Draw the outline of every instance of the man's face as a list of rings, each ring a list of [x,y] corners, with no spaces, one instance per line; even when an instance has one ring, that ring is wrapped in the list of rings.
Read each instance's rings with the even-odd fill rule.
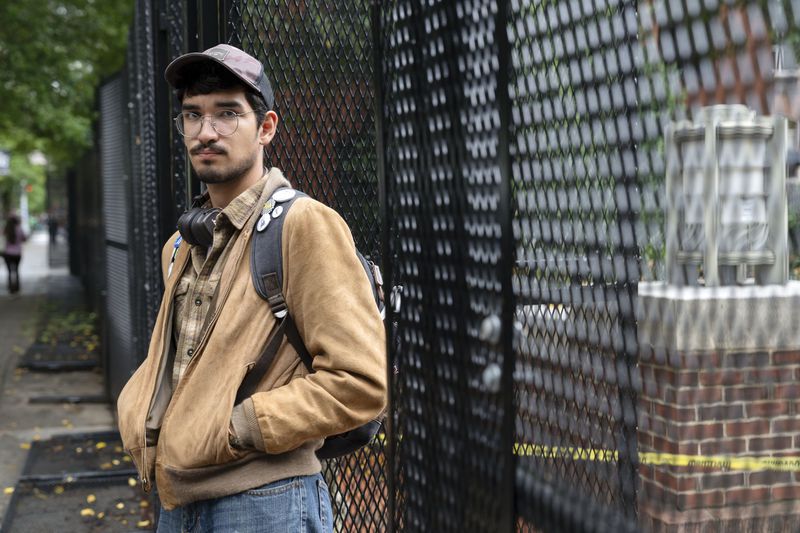
[[[231,182],[243,176],[256,165],[261,165],[262,145],[259,140],[259,128],[253,111],[245,96],[244,88],[229,89],[204,95],[185,96],[182,105],[182,111],[205,116],[199,133],[195,138],[184,137],[184,141],[189,153],[191,163],[201,181],[208,184]],[[238,127],[233,134],[226,136],[220,135],[211,125],[214,116],[225,111],[245,114],[238,118]]]

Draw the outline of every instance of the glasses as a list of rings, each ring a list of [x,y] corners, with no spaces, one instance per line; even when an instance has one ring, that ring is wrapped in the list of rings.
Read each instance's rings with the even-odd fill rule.
[[[221,136],[229,136],[233,134],[237,131],[239,123],[239,117],[246,115],[253,112],[253,110],[241,113],[237,113],[231,110],[224,110],[216,112],[212,115],[202,115],[196,112],[186,111],[179,113],[174,119],[176,127],[179,133],[185,137],[192,139],[198,137],[202,129],[204,120],[208,117],[211,127]]]

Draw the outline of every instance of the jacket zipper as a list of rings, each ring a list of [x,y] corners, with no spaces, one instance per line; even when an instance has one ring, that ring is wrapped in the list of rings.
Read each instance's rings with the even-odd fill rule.
[[[151,488],[151,483],[147,476],[147,463],[146,459],[147,453],[147,420],[153,405],[159,381],[157,374],[151,393],[147,411],[143,420],[142,443],[142,459],[141,478],[142,488],[148,494]],[[161,354],[158,363],[158,374],[161,375],[161,365],[164,361],[167,343],[166,340],[171,333],[165,334],[162,330],[162,345],[160,350]],[[167,332],[171,331],[172,320],[174,309],[170,304],[170,311],[163,327]],[[173,300],[178,283],[174,283],[168,295]],[[181,276],[187,264],[185,260],[178,275]]]

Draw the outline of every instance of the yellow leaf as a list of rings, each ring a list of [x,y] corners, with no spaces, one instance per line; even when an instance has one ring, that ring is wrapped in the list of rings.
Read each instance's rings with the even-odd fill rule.
[[[93,509],[89,508],[85,508],[81,510],[80,515],[84,517],[93,516],[95,516],[95,512]]]
[[[92,494],[89,494],[86,499],[87,503],[94,503],[96,500],[96,496]]]
[[[62,494],[64,491],[64,487],[60,485],[54,487],[54,493],[57,494]]]
[[[96,442],[95,448],[99,450],[104,448],[108,445],[104,442],[98,442],[97,444]]]
[[[20,444],[20,448],[25,450],[29,450],[31,448],[31,444],[27,442],[25,442]]]
[[[136,479],[132,478],[129,478],[128,481],[128,485],[132,487],[134,487],[138,484],[137,483]]]
[[[148,520],[144,520],[137,522],[137,527],[142,528],[148,527],[150,525],[150,521]]]
[[[145,508],[149,507],[149,502],[146,500],[141,500],[139,505],[140,505],[141,508]]]
[[[5,488],[4,489],[4,493],[5,495],[9,495],[13,493],[15,489],[13,488],[15,487],[7,487]]]
[[[111,465],[118,466],[120,463],[121,462],[117,459],[113,459],[111,462]]]
[[[118,502],[115,507],[120,510],[124,508],[125,506],[123,502]]]
[[[97,518],[102,519],[105,515],[105,513],[104,512],[100,512],[97,514]]]

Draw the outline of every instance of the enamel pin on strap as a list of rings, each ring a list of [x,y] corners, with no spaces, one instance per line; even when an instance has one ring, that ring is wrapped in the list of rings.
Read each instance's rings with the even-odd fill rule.
[[[293,189],[287,188],[282,188],[273,193],[272,197],[264,204],[261,216],[258,221],[256,228],[257,232],[262,232],[268,226],[272,219],[280,217],[283,212],[283,207],[277,204],[293,199],[297,192]]]
[[[179,235],[176,240],[174,244],[173,251],[168,269],[167,279],[171,276],[172,269],[177,255],[178,249],[182,241],[182,236]]]

